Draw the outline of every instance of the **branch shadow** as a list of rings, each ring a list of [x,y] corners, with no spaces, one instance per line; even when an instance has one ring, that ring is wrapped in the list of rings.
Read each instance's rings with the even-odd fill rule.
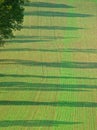
[[[71,27],[57,26],[23,26],[23,29],[37,29],[50,30],[78,30],[83,29],[85,28],[75,27]]]
[[[51,76],[37,75],[29,75],[25,74],[27,75],[17,74],[4,74],[0,73],[0,77],[7,77],[20,78],[42,78],[51,79],[49,78],[54,79],[60,78],[58,79],[62,78],[60,79],[97,79],[97,78],[93,77],[94,78],[90,77],[79,77],[75,76],[77,77],[71,76]]]
[[[24,6],[33,7],[40,7],[53,8],[75,8],[73,6],[64,4],[59,4],[47,2],[29,2],[24,4],[26,5]]]
[[[9,48],[10,49],[3,48],[5,49],[0,49],[0,52],[5,51],[3,52],[8,51],[33,51],[46,52],[56,53],[57,52],[73,52],[71,53],[75,52],[80,53],[78,52],[87,53],[97,53],[97,49],[70,49],[72,48],[64,49],[38,49],[24,48],[11,48],[13,49]],[[77,37],[65,37],[68,38],[79,38]]]
[[[24,40],[19,39],[21,40],[9,40],[6,42],[11,43],[29,43],[42,42],[47,42],[51,40],[39,40],[41,39],[33,40],[28,40],[22,39]]]
[[[57,62],[42,62],[36,61],[26,60],[12,59],[0,59],[0,64],[18,64],[28,66],[43,66],[47,67],[62,68],[73,68],[86,69],[90,69],[88,68],[93,69],[97,68],[97,63],[95,62],[75,62],[71,61],[73,62],[69,61]]]
[[[87,14],[75,13],[68,13],[60,12],[46,11],[35,11],[31,12],[25,12],[24,14],[27,16],[38,16],[51,17],[74,17],[72,18],[76,17],[74,18],[79,17],[83,17],[81,18],[90,17],[94,16],[91,14]]]
[[[51,120],[2,120],[4,121],[0,121],[0,126],[3,127],[19,126],[28,127],[35,127],[48,126],[48,127],[52,126],[67,125],[71,125],[82,124],[82,122],[67,122],[63,121]]]
[[[19,35],[14,38],[16,39],[33,39],[31,38],[36,39],[37,37],[38,40],[47,39],[64,39],[64,37],[58,36],[29,36]]]
[[[97,89],[97,86],[95,85],[85,85],[77,84],[79,85],[75,84],[52,84],[38,83],[34,83],[20,82],[0,82],[0,89],[3,90],[24,90],[28,91],[26,90],[31,91],[68,91],[77,92],[84,91],[82,92],[87,91],[91,91],[88,89]]]
[[[27,43],[40,42],[47,42],[55,40],[64,39],[77,38],[79,37],[66,37],[56,36],[58,37],[54,36],[27,36],[19,35],[21,36],[16,36],[15,38],[11,40],[7,40],[7,43],[15,43],[13,42],[18,43]],[[1,52],[3,50],[1,49],[0,49]],[[33,49],[32,48],[32,50],[33,50]]]
[[[56,106],[61,107],[97,107],[97,103],[95,102],[74,102],[64,101],[60,101],[56,102],[58,101],[54,102],[40,102],[26,101],[15,101],[1,100],[0,103],[0,105],[16,105],[16,106],[20,105],[18,106],[23,105],[27,105],[25,106],[30,105],[42,106],[40,105],[45,106],[49,106],[58,107]]]
[[[81,49],[75,48],[73,49],[69,48],[67,49],[63,49],[59,51],[69,52],[73,52],[71,53],[75,52],[80,53],[78,52],[87,53],[97,53],[97,49]]]

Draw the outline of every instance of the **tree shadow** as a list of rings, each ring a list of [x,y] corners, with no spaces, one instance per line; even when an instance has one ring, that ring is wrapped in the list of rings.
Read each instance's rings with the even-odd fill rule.
[[[46,52],[56,53],[57,52],[68,52],[72,53],[74,52],[81,53],[79,52],[86,53],[97,53],[97,49],[73,49],[69,48],[65,49],[59,49],[61,48],[57,49],[38,49],[24,48],[8,48],[10,49],[3,48],[5,49],[0,49],[0,52],[5,51],[3,52],[8,51],[33,51]],[[71,38],[79,38],[77,37],[63,37],[68,39]]]
[[[97,89],[97,86],[95,85],[85,85],[81,84],[83,85],[79,84],[53,84],[39,83],[34,83],[20,82],[0,82],[0,89],[3,90],[24,90],[28,91],[26,90],[31,91],[68,91],[77,92],[84,91],[82,92],[86,91],[90,91],[92,89]]]
[[[65,121],[67,122],[63,121],[51,120],[2,120],[4,121],[0,121],[0,126],[3,127],[19,126],[28,127],[40,127],[44,126],[44,127],[48,126],[48,127],[52,126],[67,125],[73,125],[82,124],[82,122],[69,122]]]
[[[11,43],[31,43],[35,42],[33,43],[38,42],[47,42],[51,40],[39,40],[41,39],[33,40],[24,40],[26,39],[22,40],[21,39],[19,40],[9,40],[6,42]]]
[[[95,102],[76,102],[70,101],[72,102],[68,101],[63,101],[49,102],[40,102],[26,101],[13,101],[5,100],[1,100],[0,103],[0,105],[16,105],[16,106],[20,105],[18,106],[23,105],[27,105],[25,106],[29,105],[33,105],[36,106],[34,105],[38,106],[42,106],[40,105],[45,106],[49,106],[58,107],[56,106],[61,107],[97,107],[97,103]]]
[[[94,78],[90,77],[79,77],[75,76],[77,77],[71,76],[51,76],[37,75],[29,75],[25,74],[27,75],[17,74],[4,74],[0,73],[0,77],[7,77],[20,78],[40,78],[53,79],[57,79],[57,78],[61,79],[59,78],[64,79],[97,79],[97,78],[93,77]]]
[[[47,67],[62,68],[73,68],[86,69],[90,69],[88,68],[93,69],[97,68],[97,63],[95,62],[76,62],[70,61],[56,62],[42,62],[36,61],[26,60],[12,59],[0,59],[0,64],[18,64],[28,66],[43,66]]]
[[[85,28],[75,27],[71,27],[57,26],[23,26],[23,29],[37,29],[50,30],[76,30],[83,29]]]
[[[11,40],[6,40],[7,43],[27,43],[40,42],[47,42],[55,40],[64,39],[77,38],[79,37],[66,37],[56,36],[58,37],[54,36],[27,36],[19,35],[21,36],[17,36]],[[0,49],[1,52],[3,50],[1,49]],[[32,48],[32,50],[33,50],[33,49]]]
[[[33,39],[31,38],[36,39],[36,37],[39,41],[40,40],[44,39],[42,40],[47,39],[64,39],[66,37],[58,36],[29,36],[19,35],[14,38],[16,39]]]
[[[68,52],[73,52],[71,53],[75,52],[79,52],[78,53],[80,52],[85,53],[97,53],[97,49],[80,49],[76,48],[72,49],[73,48],[69,48],[67,49],[63,49],[59,51]]]
[[[74,17],[72,18],[76,17],[74,18],[78,17],[82,17],[82,18],[94,16],[92,14],[88,14],[74,13],[68,13],[60,12],[46,11],[34,11],[32,12],[25,12],[24,14],[28,16],[38,16],[51,17]]]
[[[75,8],[73,6],[64,4],[59,4],[47,2],[28,2],[30,3],[25,3],[25,6],[32,7],[40,7],[53,8]]]

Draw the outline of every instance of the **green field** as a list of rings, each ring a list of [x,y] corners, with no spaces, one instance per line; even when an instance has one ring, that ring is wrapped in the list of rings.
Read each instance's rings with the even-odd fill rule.
[[[0,47],[0,130],[97,130],[97,4],[96,0],[55,0],[33,0],[30,4],[25,6],[25,12],[23,28],[21,31],[15,32],[16,38],[8,41],[4,47]]]

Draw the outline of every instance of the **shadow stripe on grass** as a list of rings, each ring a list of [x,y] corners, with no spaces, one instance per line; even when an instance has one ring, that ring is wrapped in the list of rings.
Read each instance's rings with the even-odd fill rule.
[[[95,102],[80,102],[66,101],[51,102],[40,102],[26,101],[9,101],[11,100],[7,101],[9,100],[5,101],[7,100],[2,100],[1,102],[0,100],[0,105],[17,105],[15,106],[20,105],[37,105],[35,106],[39,105],[46,106],[44,105],[49,106],[54,106],[57,107],[55,106],[66,107],[97,107],[97,103]]]
[[[52,67],[57,68],[55,67],[60,68],[75,68],[78,69],[76,68],[83,69],[90,69],[88,68],[93,69],[97,68],[97,62],[78,62],[70,61],[56,62],[41,62],[37,61],[27,60],[13,59],[0,59],[0,64],[6,64],[4,65],[8,64],[6,65],[11,64],[18,64],[28,66],[39,66]]]
[[[20,82],[0,82],[0,88],[1,90],[12,91],[10,90],[17,91],[22,91],[20,90],[24,91],[22,90],[27,91],[61,91],[76,92],[81,92],[79,91],[83,92],[86,91],[90,91],[94,89],[97,89],[97,86],[95,85],[83,85],[77,84],[79,85],[75,84],[50,84],[38,83],[34,83]]]
[[[63,121],[51,120],[2,120],[4,121],[0,121],[0,126],[3,127],[19,126],[28,127],[35,127],[46,126],[50,126],[48,127],[52,126],[67,125],[73,125],[82,124],[82,122],[73,122],[65,121],[67,122]]]
[[[86,28],[76,27],[71,27],[57,26],[23,26],[24,29],[36,29],[49,30],[77,30],[84,29]]]
[[[5,49],[0,48],[0,52],[1,52],[5,51],[3,52],[8,51],[22,51],[20,52],[25,51],[33,51],[46,52],[54,53],[61,52],[59,53],[63,52],[61,53],[66,52],[74,53],[72,52],[76,53],[74,52],[81,53],[97,53],[97,49],[70,49],[72,48],[64,49],[59,49],[61,48],[57,49],[39,49],[35,48],[37,49],[25,48],[8,48],[10,49],[3,48]],[[77,38],[75,37],[70,37],[73,38]]]
[[[7,77],[20,78],[32,78],[30,77],[35,78],[42,78],[46,79],[44,78],[51,79],[61,78],[64,79],[92,79],[90,80],[95,79],[97,79],[96,77],[81,77],[77,76],[79,77],[75,76],[77,77],[71,76],[54,76],[50,75],[52,76],[38,75],[29,75],[25,74],[27,75],[17,74],[6,74],[0,73],[0,77]]]
[[[27,16],[38,16],[51,17],[72,17],[74,18],[79,17],[84,18],[87,17],[91,17],[95,15],[90,14],[86,14],[76,13],[62,12],[46,11],[33,11],[31,12],[25,12],[23,13]]]
[[[46,40],[37,39],[37,40],[32,39],[28,40],[24,39],[16,39],[12,40],[9,40],[6,42],[11,43],[33,43],[44,42],[48,42],[52,40],[47,39],[49,40],[44,39]]]
[[[75,7],[70,5],[64,4],[60,4],[47,2],[28,2],[24,4],[26,5],[24,6],[31,7],[40,7],[53,8],[73,8]]]

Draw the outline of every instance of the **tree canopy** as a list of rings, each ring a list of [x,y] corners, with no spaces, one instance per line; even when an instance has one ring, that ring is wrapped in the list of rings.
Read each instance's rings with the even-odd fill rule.
[[[24,12],[23,14],[24,10],[23,5],[24,4],[24,0],[0,0],[0,41],[1,45],[4,41],[4,40],[14,37],[14,35],[13,31],[16,30],[20,30],[22,27]]]

